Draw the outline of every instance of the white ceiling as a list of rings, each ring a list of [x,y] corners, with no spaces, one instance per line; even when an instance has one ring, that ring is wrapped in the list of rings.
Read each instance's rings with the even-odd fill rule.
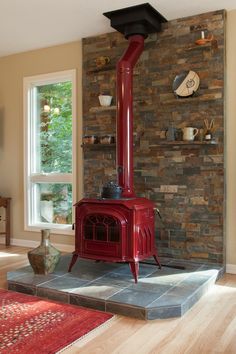
[[[40,0],[0,0],[0,56],[46,47],[73,41],[86,37],[112,31],[109,20],[103,16],[103,12],[148,2],[169,20],[219,9],[225,9],[229,10],[236,9],[236,0],[140,0]]]

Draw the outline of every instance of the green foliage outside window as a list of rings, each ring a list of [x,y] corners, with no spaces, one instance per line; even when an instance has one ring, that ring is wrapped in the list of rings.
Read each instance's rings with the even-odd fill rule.
[[[56,84],[46,85],[38,87],[38,95],[40,102],[40,138],[41,172],[46,173],[54,172],[55,173],[72,173],[72,108],[71,103],[72,87],[71,82],[62,82]],[[47,104],[50,108],[50,112],[44,112],[44,105]]]
[[[72,107],[71,103],[72,91],[72,82],[61,82],[61,83],[39,86],[37,88],[38,100],[40,109],[39,116],[39,157],[40,155],[39,164],[40,173],[72,173]],[[47,193],[41,190],[40,197],[40,201],[50,201],[53,203],[54,223],[63,223],[72,224],[72,186],[69,184],[52,183],[54,184],[46,185],[48,190]],[[47,111],[44,110],[45,105],[49,106]],[[42,221],[46,221],[41,215]]]

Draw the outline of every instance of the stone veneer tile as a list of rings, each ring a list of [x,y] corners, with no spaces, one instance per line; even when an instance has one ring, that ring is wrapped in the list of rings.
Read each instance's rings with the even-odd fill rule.
[[[10,290],[14,291],[31,295],[36,295],[36,287],[31,285],[16,283],[18,282],[8,281],[8,290]]]
[[[201,286],[195,290],[195,292],[188,297],[186,301],[182,303],[182,314],[186,313],[203,295],[207,293],[207,292],[210,288],[212,286],[215,284],[215,280],[214,279],[210,279],[209,281],[205,283]]]
[[[186,295],[176,293],[170,293],[166,292],[165,294],[154,301],[147,306],[148,309],[153,309],[158,308],[156,309],[162,308],[162,312],[167,306],[167,308],[172,307],[181,307],[182,305],[188,298]]]
[[[141,307],[130,306],[112,302],[108,301],[106,301],[106,312],[108,312],[131,317],[140,319],[145,320],[146,318],[146,309]]]
[[[69,303],[69,294],[61,291],[57,291],[53,289],[38,287],[36,289],[36,294],[34,295],[52,300],[59,301],[65,303]]]
[[[69,299],[70,303],[71,304],[86,307],[102,311],[105,311],[105,300],[93,298],[85,297],[79,295],[71,294],[70,295]]]
[[[181,306],[171,306],[169,307],[160,307],[147,309],[147,318],[148,320],[163,319],[178,317],[179,317],[182,315],[182,311]]]

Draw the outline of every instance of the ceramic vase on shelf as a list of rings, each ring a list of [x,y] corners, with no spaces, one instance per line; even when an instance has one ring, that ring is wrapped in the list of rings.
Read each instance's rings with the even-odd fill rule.
[[[46,275],[53,272],[60,258],[60,251],[55,248],[55,247],[51,245],[50,238],[50,230],[48,229],[43,229],[45,230],[41,230],[41,244],[36,248],[28,252],[28,257],[30,264],[32,267],[35,274],[41,274]]]

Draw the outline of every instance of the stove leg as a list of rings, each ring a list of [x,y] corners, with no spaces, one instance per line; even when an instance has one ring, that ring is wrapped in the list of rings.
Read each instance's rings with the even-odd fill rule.
[[[73,266],[76,262],[78,257],[78,254],[74,253],[73,254],[72,259],[69,266],[68,272],[71,272],[71,270]]]
[[[138,282],[139,266],[139,262],[130,262],[129,265],[131,271],[133,275],[135,282],[136,283]]]
[[[161,268],[161,264],[158,256],[156,255],[158,254],[155,254],[153,255],[154,259],[158,265],[159,267],[160,270]]]

